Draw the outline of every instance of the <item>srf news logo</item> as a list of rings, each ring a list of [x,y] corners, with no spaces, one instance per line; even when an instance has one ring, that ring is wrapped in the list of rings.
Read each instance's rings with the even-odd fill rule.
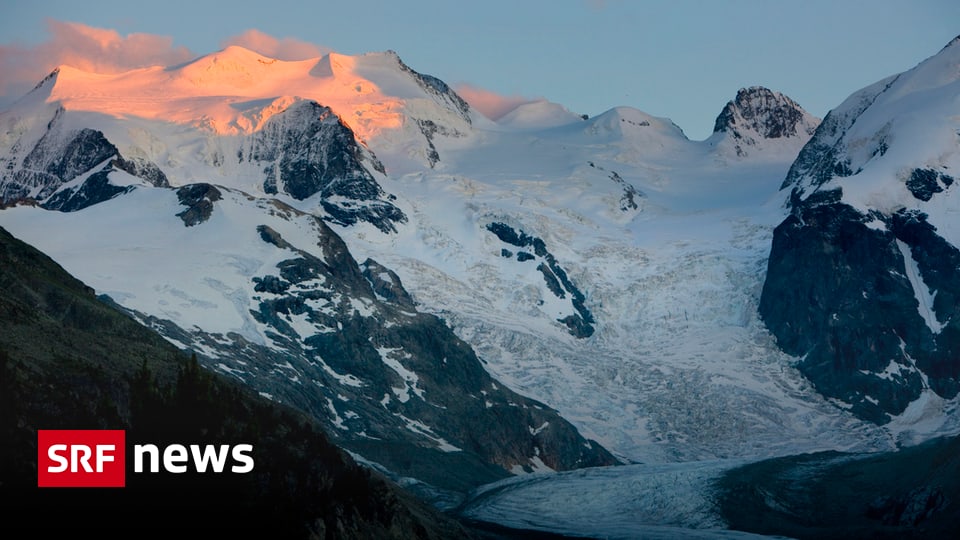
[[[126,487],[126,435],[124,430],[38,430],[38,487]],[[133,447],[134,473],[141,473],[147,471],[153,473],[164,471],[177,474],[191,471],[221,473],[226,471],[228,462],[232,463],[228,470],[232,473],[247,473],[253,470],[252,444],[227,445],[189,445],[171,444],[161,449],[155,444],[138,444]]]

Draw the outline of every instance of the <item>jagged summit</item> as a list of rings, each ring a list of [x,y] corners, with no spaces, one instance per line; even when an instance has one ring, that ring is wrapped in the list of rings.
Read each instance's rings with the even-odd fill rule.
[[[796,136],[805,131],[812,135],[812,130],[803,122],[806,112],[794,101],[785,95],[760,86],[739,89],[734,100],[727,103],[715,122],[714,132],[731,132],[742,136],[745,131],[753,131],[765,138],[776,138]]]
[[[32,91],[36,91],[45,86],[56,78],[59,75],[61,67],[58,67],[53,70],[39,82],[35,85]]]
[[[734,100],[728,102],[715,121],[714,137],[719,139],[724,135],[733,140],[734,149],[738,156],[746,155],[748,147],[755,146],[766,140],[777,139],[791,139],[805,143],[813,134],[820,120],[811,115],[792,99],[781,93],[759,86],[739,89]]]

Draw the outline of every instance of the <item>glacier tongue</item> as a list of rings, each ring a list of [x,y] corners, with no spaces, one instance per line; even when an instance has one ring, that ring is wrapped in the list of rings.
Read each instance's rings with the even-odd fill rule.
[[[523,530],[542,530],[566,535],[625,540],[639,538],[665,540],[677,538],[708,539],[724,538],[735,539],[769,538],[765,536],[729,530],[717,512],[713,498],[713,481],[725,471],[742,463],[734,460],[652,465],[631,465],[626,467],[578,470],[573,472],[511,478],[479,488],[457,511],[465,517],[504,525]]]

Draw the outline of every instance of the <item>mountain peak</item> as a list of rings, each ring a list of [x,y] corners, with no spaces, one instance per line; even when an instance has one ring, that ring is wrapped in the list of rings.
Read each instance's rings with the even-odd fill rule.
[[[765,141],[777,140],[779,145],[784,145],[789,149],[797,151],[813,134],[821,121],[807,112],[788,96],[761,86],[752,86],[738,91],[734,100],[728,102],[716,119],[713,135],[714,140],[728,139],[738,157],[748,156],[747,147],[755,147]]]
[[[302,60],[286,60],[270,57],[240,46],[229,46],[178,65],[145,67],[121,72],[83,69],[62,65],[37,84],[27,100],[20,100],[18,114],[33,115],[27,110],[54,103],[66,110],[97,113],[108,119],[134,118],[192,127],[208,133],[240,135],[248,134],[262,127],[268,118],[294,100],[314,101],[333,110],[364,144],[381,137],[385,144],[419,146],[422,154],[432,156],[436,153],[431,136],[462,136],[470,130],[472,116],[468,104],[440,79],[414,71],[402,62],[395,50],[352,56],[333,53]],[[111,133],[105,127],[108,138],[119,140],[129,139],[126,134]]]
[[[271,75],[276,76],[274,72],[278,66],[296,64],[265,56],[246,48],[233,45],[211,54],[200,57],[179,69],[179,76],[195,86],[213,86],[222,87],[224,91],[255,86]]]
[[[222,49],[196,58],[192,63],[212,63],[233,62],[245,64],[253,64],[257,62],[266,63],[272,63],[278,60],[261,54],[255,51],[239,45],[229,45]]]
[[[739,138],[749,132],[757,134],[763,138],[768,139],[812,135],[817,124],[807,112],[788,96],[761,86],[754,86],[747,88],[741,88],[733,101],[728,102],[716,120],[714,132],[728,132]]]
[[[34,86],[33,91],[35,91],[46,85],[49,82],[57,78],[61,70],[61,67],[58,67],[53,70],[39,82]]]

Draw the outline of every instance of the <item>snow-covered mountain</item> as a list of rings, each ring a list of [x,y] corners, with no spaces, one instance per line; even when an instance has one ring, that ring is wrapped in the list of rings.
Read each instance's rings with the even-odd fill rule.
[[[837,399],[859,416],[880,423],[941,413],[946,400],[954,400],[960,390],[960,320],[957,301],[960,290],[960,232],[957,225],[958,199],[953,185],[960,163],[960,40],[954,40],[938,53],[912,69],[857,91],[827,116],[791,168],[782,187],[789,195],[790,215],[776,228],[760,312],[786,352],[803,358],[798,367],[823,394]]]
[[[751,151],[762,153],[770,151],[766,148],[760,147],[765,141],[774,140],[778,151],[795,155],[813,134],[820,121],[805,111],[789,97],[762,87],[752,87],[739,90],[735,99],[727,103],[715,121],[714,138],[717,143],[728,147],[739,156],[745,156]]]
[[[455,489],[519,471],[574,468],[623,461],[661,463],[722,458],[749,459],[823,449],[877,450],[959,429],[955,401],[940,400],[882,425],[818,379],[761,305],[761,295],[785,312],[804,300],[770,288],[805,275],[802,265],[773,272],[783,221],[799,213],[800,201],[785,209],[780,185],[798,186],[794,199],[810,200],[814,147],[861,153],[865,145],[837,135],[855,125],[847,104],[820,122],[783,94],[759,87],[743,89],[719,114],[713,136],[692,142],[670,121],[624,106],[587,119],[548,102],[526,104],[494,123],[475,112],[441,80],[412,71],[393,52],[284,62],[233,47],[182,65],[105,76],[61,67],[0,117],[0,193],[9,208],[0,212],[0,225],[46,252],[76,276],[182,347],[198,352],[207,366],[236,376],[276,399],[308,409],[360,457],[401,475]],[[930,204],[950,190],[941,176],[953,162],[914,166],[935,171]],[[950,109],[948,97],[931,110],[915,98],[917,124]],[[923,70],[927,81],[953,64]],[[889,138],[885,160],[897,156]]]
[[[311,64],[280,65],[241,49],[231,48],[181,67],[151,69],[109,78],[60,67],[0,120],[5,124],[2,187],[6,203],[21,203],[4,212],[4,223],[53,254],[113,302],[184,349],[196,352],[209,367],[233,375],[275,400],[304,409],[324,421],[335,440],[371,461],[446,489],[460,490],[516,472],[616,464],[616,460],[600,445],[587,440],[547,406],[517,394],[491,378],[471,348],[455,336],[439,317],[420,312],[395,273],[370,258],[360,264],[329,224],[347,226],[362,223],[378,234],[394,234],[407,218],[380,185],[386,178],[383,165],[331,108],[305,96],[267,96],[284,82],[267,78],[264,69],[321,78],[330,86],[349,84],[349,93],[365,88],[371,103],[350,104],[363,134],[390,128],[402,134],[404,159],[421,159],[423,168],[431,166],[430,137],[470,127],[467,105],[440,81],[411,71],[393,53],[357,58],[325,57]],[[385,98],[363,72],[407,98]],[[330,100],[342,108],[350,96],[331,90]],[[432,108],[440,111],[421,123],[413,114]],[[368,112],[380,106],[381,124],[370,120]]]
[[[462,135],[471,125],[468,106],[440,80],[411,71],[394,53],[373,54],[354,58],[332,54],[311,61],[287,62],[266,58],[239,47],[230,47],[182,66],[149,68],[116,75],[91,74],[64,65],[50,74],[4,117],[4,201],[27,197],[54,206],[64,204],[72,195],[63,191],[52,201],[47,200],[54,190],[117,152],[123,159],[111,165],[157,185],[168,182],[175,186],[207,180],[253,193],[285,193],[298,200],[310,199],[338,220],[348,224],[362,219],[388,231],[405,216],[384,197],[377,180],[383,178],[383,166],[364,145],[371,136],[400,140],[405,155],[419,166],[439,159],[430,140],[438,134]],[[73,191],[90,189],[75,185]]]

